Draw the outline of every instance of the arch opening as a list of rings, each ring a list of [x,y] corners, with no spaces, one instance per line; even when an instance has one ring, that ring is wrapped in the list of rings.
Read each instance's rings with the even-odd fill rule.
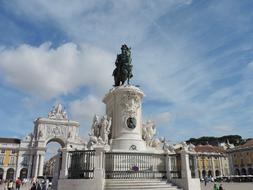
[[[236,175],[240,175],[240,170],[239,169],[235,169],[234,174]]]
[[[14,169],[13,168],[9,168],[7,171],[6,178],[8,180],[14,180]]]
[[[22,168],[20,171],[20,175],[18,176],[22,179],[26,179],[28,176],[28,169],[27,168]]]
[[[206,171],[204,169],[202,172],[202,177],[205,178],[206,176]]]
[[[248,175],[253,175],[253,169],[252,168],[248,168]]]
[[[65,144],[63,140],[59,138],[53,138],[46,141],[46,148],[49,144],[54,143],[58,143],[61,147],[62,148],[66,147],[65,146]]]
[[[4,169],[2,168],[0,168],[0,180],[4,179],[3,178],[4,173]]]
[[[43,176],[45,176],[51,178],[57,173],[59,172],[60,168],[57,168],[57,162],[60,162],[59,157],[60,159],[61,149],[65,146],[63,141],[60,139],[51,139],[51,140],[47,142],[45,154],[45,160],[43,168]]]
[[[243,175],[247,175],[246,169],[244,168],[241,169],[241,174]]]

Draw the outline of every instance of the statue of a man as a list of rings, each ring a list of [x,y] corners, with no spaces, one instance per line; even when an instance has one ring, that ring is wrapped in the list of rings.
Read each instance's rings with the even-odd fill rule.
[[[113,73],[115,84],[114,86],[117,86],[124,85],[125,81],[128,80],[128,85],[129,83],[129,79],[133,77],[132,71],[132,67],[131,60],[132,62],[131,55],[131,48],[129,48],[125,43],[123,46],[122,44],[121,51],[122,51],[120,55],[119,53],[115,62],[116,67],[113,72]]]
[[[94,136],[99,137],[100,133],[99,119],[97,115],[94,115],[93,122],[91,129],[91,131],[90,136]]]

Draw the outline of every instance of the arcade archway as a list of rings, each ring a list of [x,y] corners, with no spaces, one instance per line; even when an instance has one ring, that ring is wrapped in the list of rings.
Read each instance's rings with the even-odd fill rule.
[[[0,168],[0,180],[4,179],[3,178],[4,173],[4,169]]]
[[[19,175],[21,179],[27,179],[28,177],[28,169],[26,168],[22,168],[20,171],[20,175]]]
[[[220,171],[218,170],[216,170],[215,173],[216,176],[220,176]]]
[[[236,175],[240,175],[240,170],[239,169],[235,169],[234,174]]]
[[[253,175],[253,169],[252,168],[248,168],[248,175]]]
[[[14,180],[14,169],[13,168],[9,168],[7,171],[6,178],[7,180],[10,179]]]
[[[202,177],[205,178],[206,176],[206,170],[203,170],[202,173]]]
[[[241,169],[241,174],[243,175],[247,175],[246,169],[244,168]]]

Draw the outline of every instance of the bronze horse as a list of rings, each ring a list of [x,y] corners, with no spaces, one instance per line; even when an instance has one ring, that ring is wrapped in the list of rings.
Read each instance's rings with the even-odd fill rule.
[[[113,72],[113,73],[115,84],[114,86],[117,86],[124,85],[125,81],[128,80],[127,82],[129,85],[129,81],[133,76],[132,72],[131,57],[131,48],[128,48],[125,44],[121,46],[122,53],[117,55],[117,58],[115,62],[116,67]]]

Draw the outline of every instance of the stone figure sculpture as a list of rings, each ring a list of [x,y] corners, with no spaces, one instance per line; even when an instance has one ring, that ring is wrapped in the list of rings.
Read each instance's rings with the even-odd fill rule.
[[[57,104],[59,105],[53,107],[53,108],[48,114],[48,118],[55,119],[68,119],[67,112],[66,112],[61,104]]]
[[[107,119],[107,116],[106,115],[102,117],[100,125],[100,135],[102,139],[105,144],[109,144],[108,143],[109,138],[108,137],[110,132],[111,124],[111,118]]]
[[[162,137],[160,141],[163,143],[163,147],[162,147],[165,152],[170,153],[175,153],[175,149],[173,145],[169,144],[167,140],[163,137],[163,139]]]
[[[182,145],[182,149],[187,152],[195,152],[195,146],[194,145],[190,143],[189,146],[186,142],[182,142],[181,145]]]
[[[160,144],[160,140],[155,138],[156,130],[155,124],[154,122],[149,120],[150,121],[147,121],[144,125],[143,123],[142,130],[142,136],[143,140],[145,140],[147,145],[151,147],[158,147]]]
[[[96,114],[93,119],[93,123],[91,129],[91,134],[90,135],[92,136],[96,136],[97,138],[100,134],[100,133],[99,118]]]
[[[188,150],[191,152],[195,152],[195,145],[194,145],[190,143],[188,146]]]
[[[113,72],[114,80],[115,84],[113,85],[116,86],[124,85],[125,81],[127,80],[128,85],[129,83],[129,79],[133,77],[132,71],[132,67],[131,60],[132,62],[131,55],[131,48],[129,48],[125,43],[123,46],[122,44],[121,51],[122,51],[120,55],[119,53],[115,62],[116,67]]]
[[[33,133],[29,133],[24,139],[26,141],[31,141],[32,140],[34,136],[33,137]]]
[[[92,148],[93,145],[98,144],[106,145],[109,144],[109,136],[111,128],[111,118],[108,118],[106,115],[101,118],[101,120],[98,119],[100,118],[96,115],[95,114],[93,121],[93,123],[91,129],[91,133],[89,133],[90,138],[88,144],[88,148]]]

